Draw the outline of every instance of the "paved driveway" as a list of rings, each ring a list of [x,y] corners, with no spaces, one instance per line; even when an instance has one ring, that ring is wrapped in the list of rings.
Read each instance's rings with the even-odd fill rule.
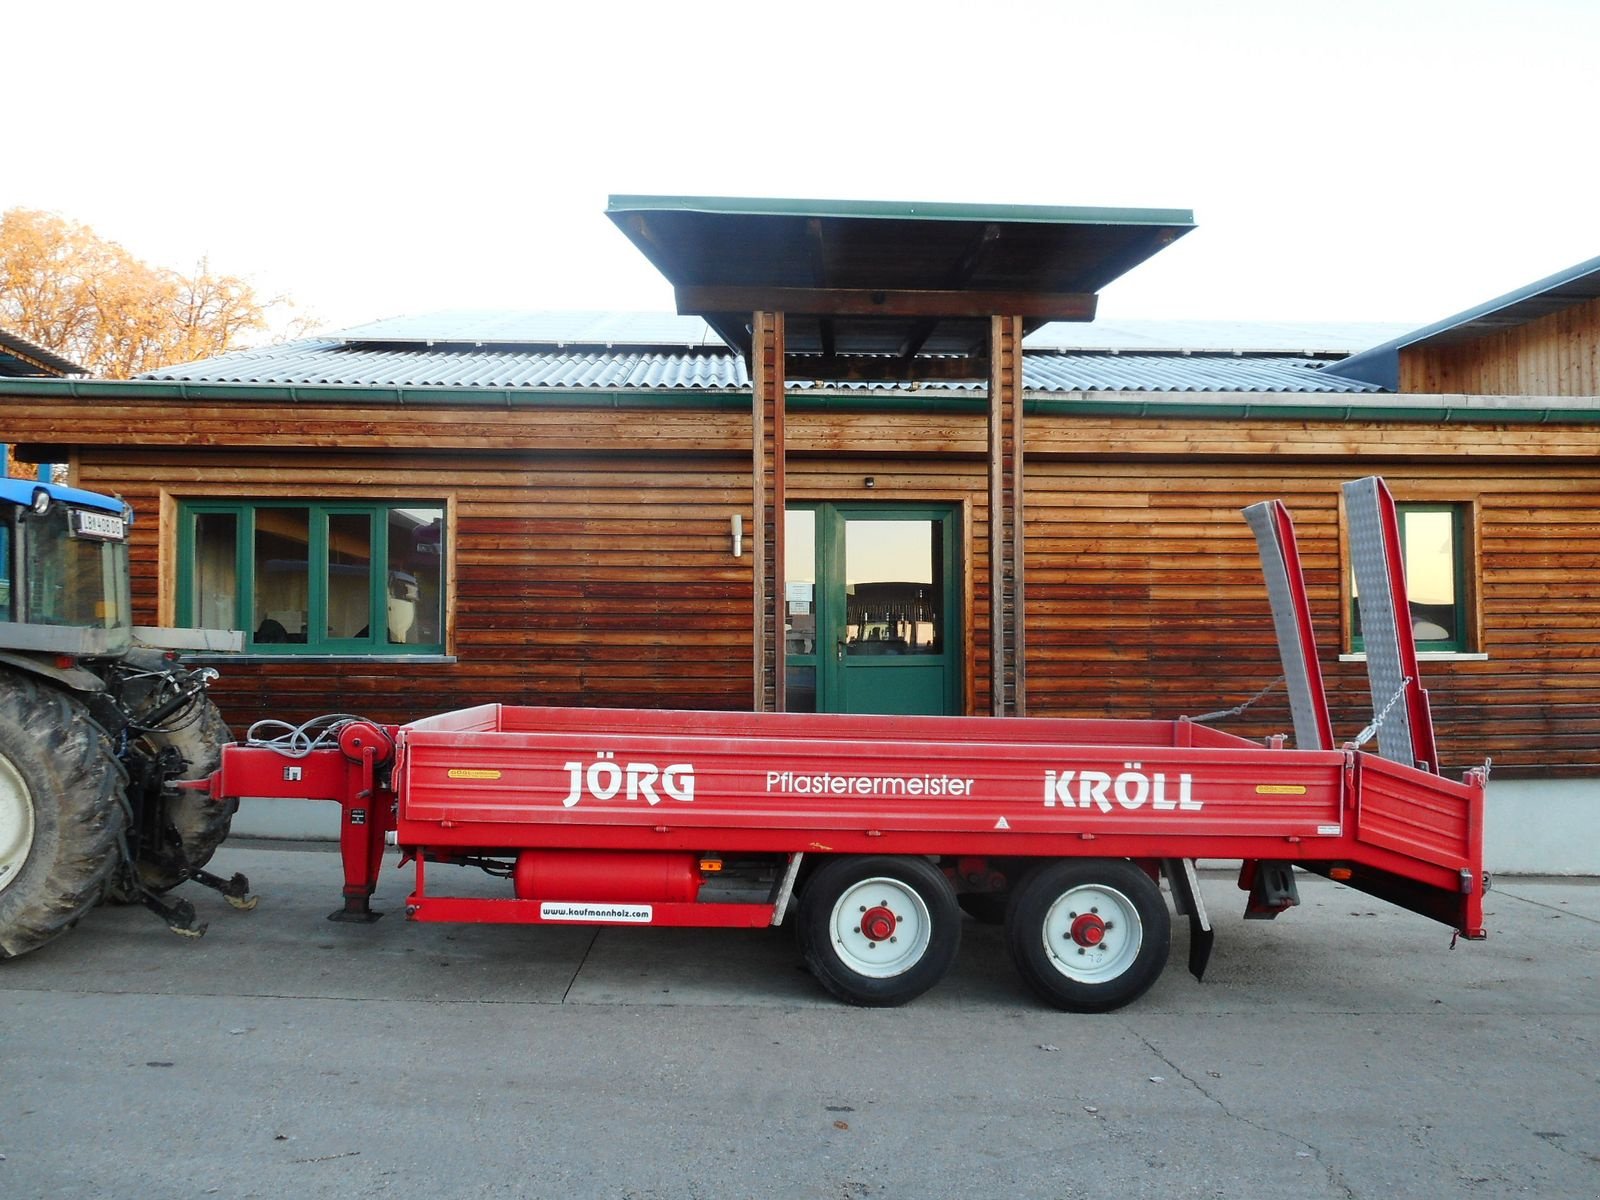
[[[1600,1188],[1600,882],[1503,879],[1488,900],[1490,941],[1449,949],[1450,931],[1319,879],[1302,879],[1303,907],[1274,922],[1244,922],[1232,879],[1208,875],[1204,885],[1219,941],[1204,985],[1183,972],[1187,935],[1179,922],[1169,971],[1140,1003],[1109,1016],[1072,1016],[1039,1007],[1015,979],[996,930],[968,922],[958,966],[938,988],[902,1010],[862,1011],[833,1003],[799,967],[788,932],[418,926],[399,918],[408,877],[389,872],[377,902],[393,914],[372,927],[329,924],[341,877],[331,851],[254,848],[226,846],[217,865],[247,871],[263,901],[245,915],[194,889],[212,931],[198,942],[177,939],[141,910],[103,909],[55,945],[0,967],[0,1198],[85,1197],[812,1197],[829,1200],[887,1197],[1596,1197]]]

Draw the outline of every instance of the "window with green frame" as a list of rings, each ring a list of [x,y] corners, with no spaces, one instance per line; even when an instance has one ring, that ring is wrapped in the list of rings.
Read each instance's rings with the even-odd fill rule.
[[[186,627],[243,629],[247,652],[288,654],[391,654],[444,652],[445,582],[444,506],[436,502],[400,502],[222,500],[183,502],[180,508],[178,556],[178,623]]]
[[[1470,505],[1443,503],[1401,503],[1396,505],[1408,598],[1416,646],[1419,651],[1464,652],[1472,650],[1472,623],[1470,609],[1468,519]],[[1352,649],[1359,653],[1364,649],[1354,577],[1351,582]]]

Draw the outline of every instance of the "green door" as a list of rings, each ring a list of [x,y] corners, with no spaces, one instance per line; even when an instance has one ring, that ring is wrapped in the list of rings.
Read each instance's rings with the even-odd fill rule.
[[[953,507],[818,504],[790,507],[786,523],[786,608],[787,706],[790,711],[914,714],[953,714],[961,712],[957,649],[961,643],[955,582],[955,519]]]

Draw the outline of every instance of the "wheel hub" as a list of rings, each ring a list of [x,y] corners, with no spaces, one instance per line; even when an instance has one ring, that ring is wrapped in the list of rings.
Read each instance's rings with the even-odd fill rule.
[[[1051,904],[1041,923],[1042,944],[1052,967],[1072,982],[1099,985],[1116,979],[1135,964],[1145,937],[1136,904],[1120,889],[1107,883],[1085,882],[1067,889]]]
[[[885,906],[879,905],[869,909],[863,914],[860,924],[861,931],[870,941],[879,942],[888,940],[893,934],[898,924],[898,920],[893,912]]]
[[[1105,938],[1106,924],[1097,913],[1085,913],[1076,917],[1071,926],[1070,935],[1073,942],[1082,947],[1094,947],[1100,945]]]
[[[924,959],[933,937],[933,923],[929,908],[914,886],[902,879],[888,876],[875,876],[844,887],[830,911],[827,928],[832,947],[843,968],[869,979],[890,979],[912,970]]]
[[[6,757],[0,755],[0,891],[4,889],[18,877],[32,847],[35,832],[31,793],[21,775]]]

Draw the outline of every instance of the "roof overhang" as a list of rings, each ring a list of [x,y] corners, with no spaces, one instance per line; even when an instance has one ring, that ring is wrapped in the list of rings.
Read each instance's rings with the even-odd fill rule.
[[[788,376],[839,380],[969,378],[986,376],[991,316],[1023,317],[1025,334],[1051,321],[1092,321],[1099,290],[1194,227],[1190,211],[803,200],[612,196],[606,212],[673,285],[678,313],[703,317],[729,345],[750,358],[752,313],[784,312]]]
[[[1373,383],[1393,391],[1399,390],[1400,352],[1421,346],[1443,348],[1458,345],[1531,323],[1549,315],[1600,298],[1600,257],[1596,257],[1435,323],[1349,357],[1326,368],[1332,374]]]
[[[0,376],[62,376],[87,374],[86,368],[15,334],[0,329]]]

